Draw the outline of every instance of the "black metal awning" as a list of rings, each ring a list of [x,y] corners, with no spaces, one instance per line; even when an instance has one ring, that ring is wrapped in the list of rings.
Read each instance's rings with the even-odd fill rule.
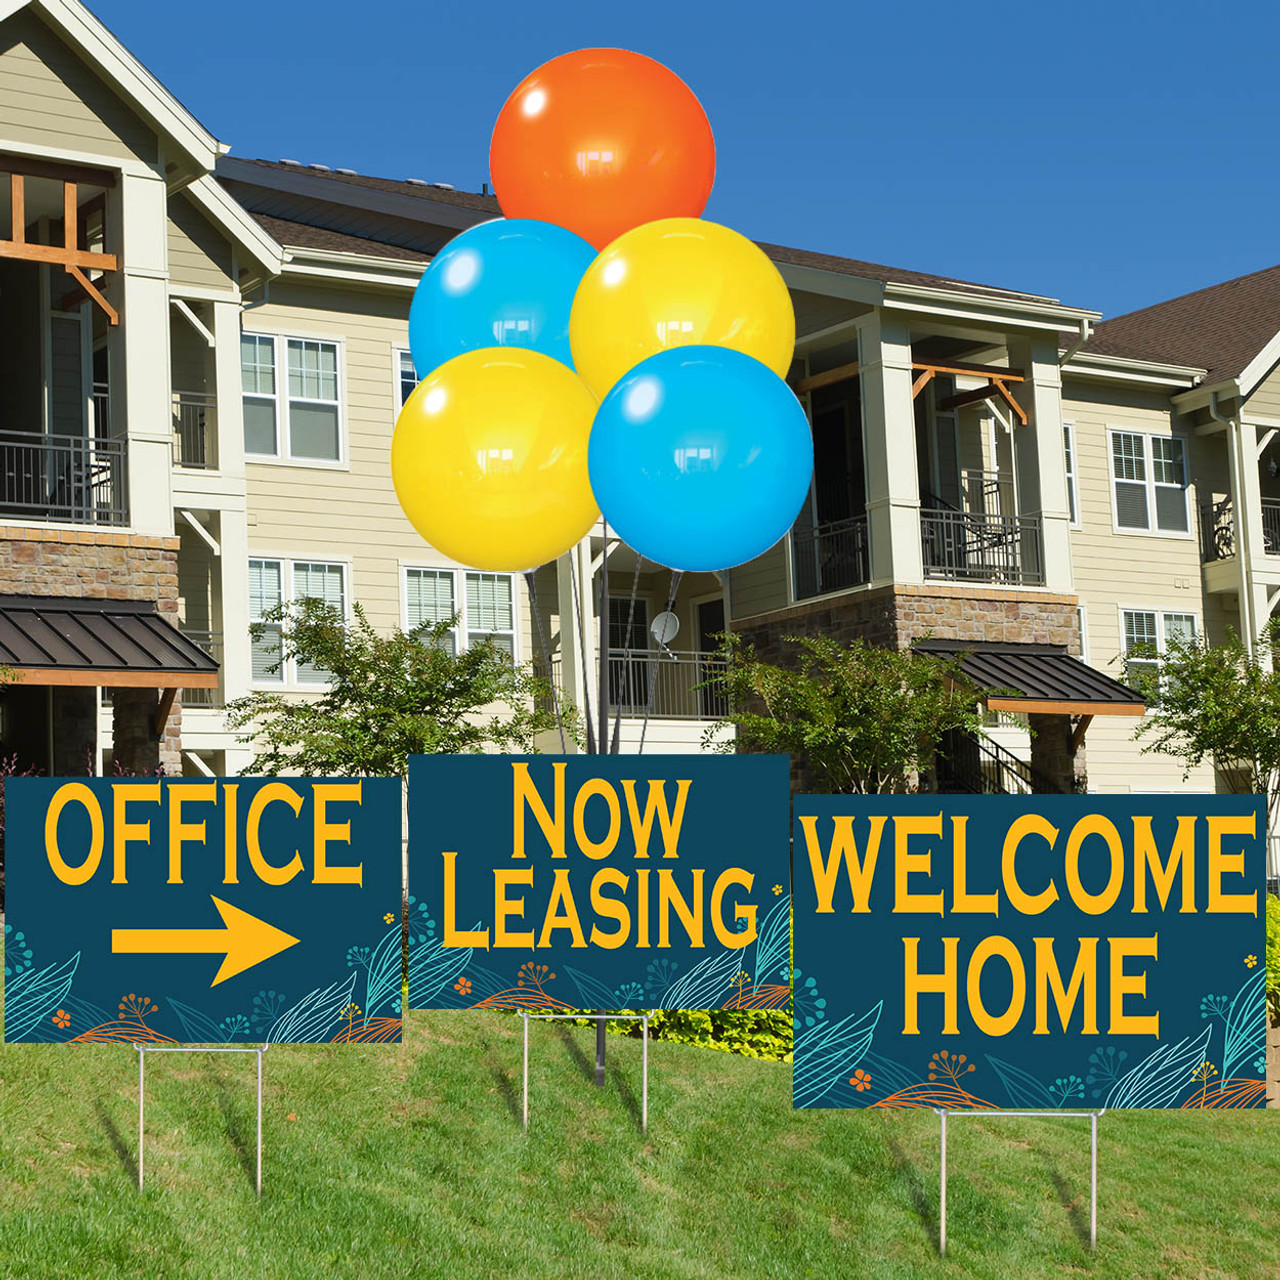
[[[1089,717],[1100,715],[1141,716],[1146,709],[1141,693],[1099,672],[1071,654],[1063,645],[975,642],[930,639],[915,643],[914,651],[955,660],[966,678],[984,693],[984,700],[990,710]]]
[[[162,618],[151,603],[49,597],[0,595],[0,664],[10,669],[17,680],[28,685],[176,688],[216,687],[219,665],[210,655]]]

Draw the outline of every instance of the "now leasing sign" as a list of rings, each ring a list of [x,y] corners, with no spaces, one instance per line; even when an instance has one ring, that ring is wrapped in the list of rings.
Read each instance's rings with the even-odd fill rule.
[[[5,1040],[153,1043],[388,1041],[401,1037],[401,787],[397,779],[253,779],[209,780],[13,778],[5,784],[7,909],[5,929]]]
[[[575,756],[567,758],[478,756],[414,756],[410,768],[410,902],[409,999],[412,1008],[517,1007],[534,1010],[662,1008],[768,1008],[785,1006],[789,997],[790,906],[787,832],[789,763],[779,756]]]
[[[799,1107],[935,1107],[949,1109],[1174,1108],[1263,1106],[1265,1101],[1264,811],[1254,796],[1116,796],[934,797],[797,796],[795,802],[795,1001],[794,1104]]]

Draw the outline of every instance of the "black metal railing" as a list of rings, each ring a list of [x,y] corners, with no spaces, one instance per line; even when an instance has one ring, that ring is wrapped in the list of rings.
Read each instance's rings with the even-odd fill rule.
[[[173,460],[175,466],[193,469],[213,469],[217,467],[217,434],[216,401],[214,396],[203,393],[185,392],[173,392]]]
[[[79,524],[123,526],[128,524],[127,481],[127,442],[122,439],[101,439],[79,436],[40,434],[17,431],[0,431],[0,515]]]
[[[957,793],[1011,795],[1061,793],[1061,787],[990,737],[953,730],[945,734],[935,757],[937,786],[940,793],[949,794]]]
[[[218,684],[214,687],[192,688],[182,688],[181,693],[181,702],[184,707],[209,707],[216,708],[224,706],[224,692],[222,686],[221,669],[223,657],[223,634],[219,632],[203,631],[184,627],[180,628],[182,635],[199,647],[219,664],[220,671]]]
[[[925,577],[1013,585],[1043,585],[1044,578],[1039,517],[1018,517],[929,506],[921,511],[922,551]]]
[[[795,599],[800,600],[861,585],[870,580],[870,554],[868,520],[865,514],[792,532]]]
[[[719,655],[687,651],[614,649],[608,653],[608,700],[611,715],[620,709],[624,717],[643,717],[646,712],[655,719],[714,720],[724,718],[728,713],[727,695],[719,688],[707,686],[707,682],[725,670],[725,659]],[[552,655],[550,663],[538,662],[535,669],[559,690],[564,690],[561,657]],[[587,693],[594,711],[598,694],[598,660],[592,664],[592,684]]]
[[[92,388],[93,432],[95,439],[102,440],[111,437],[110,422],[110,399],[108,384],[95,382]]]
[[[1208,563],[1231,558],[1236,554],[1233,501],[1228,497],[1215,502],[1202,503],[1200,507],[1200,530],[1203,562]],[[1260,502],[1264,553],[1268,555],[1280,555],[1280,499],[1262,498]]]

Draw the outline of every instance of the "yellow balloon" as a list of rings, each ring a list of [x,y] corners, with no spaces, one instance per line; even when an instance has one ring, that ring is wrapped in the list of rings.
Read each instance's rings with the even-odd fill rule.
[[[586,535],[600,515],[588,480],[587,443],[597,403],[584,384],[565,364],[536,352],[515,348],[491,348],[467,352],[439,366],[419,384],[400,412],[391,444],[391,470],[397,496],[407,517],[428,543],[455,561],[482,570],[513,572],[535,568],[566,552]]]
[[[698,344],[728,347],[755,358],[785,378],[794,355],[795,317],[788,289],[776,267],[752,241],[726,227],[696,218],[672,218],[648,222],[619,236],[598,255],[579,284],[571,311],[570,338],[574,368],[601,400],[620,377],[644,359],[668,348]]]

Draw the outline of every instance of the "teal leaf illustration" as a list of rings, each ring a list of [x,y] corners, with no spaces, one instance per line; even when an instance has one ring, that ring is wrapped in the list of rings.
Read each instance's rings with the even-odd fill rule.
[[[578,1008],[593,1010],[610,1010],[617,1007],[617,1001],[612,990],[589,975],[565,965],[565,971],[575,984],[582,1001]]]
[[[1206,1059],[1212,1028],[1209,1024],[1198,1036],[1185,1038],[1173,1044],[1161,1046],[1116,1082],[1107,1097],[1106,1108],[1159,1108],[1171,1106],[1178,1097],[1188,1092],[1193,1084],[1192,1072]]]
[[[8,980],[5,989],[4,1018],[6,1039],[13,1041],[22,1040],[63,1004],[71,988],[80,958],[78,953],[60,964],[37,970],[27,970]]]
[[[991,1055],[985,1055],[986,1060],[1004,1085],[1009,1101],[1018,1109],[1041,1110],[1056,1110],[1060,1105],[1042,1082],[1022,1069]]]
[[[436,938],[430,937],[423,941],[410,945],[408,955],[408,995],[410,1008],[430,1007],[430,1003],[438,993],[466,971],[473,955],[472,948],[445,947]],[[473,928],[480,929],[478,922]]]
[[[384,1016],[384,1010],[400,997],[403,972],[403,935],[401,927],[399,923],[389,931],[374,950],[369,961],[365,1005],[367,1017]]]
[[[796,1033],[794,1045],[793,1080],[793,1107],[821,1106],[832,1092],[845,1085],[870,1048],[882,1009],[882,1001],[860,1015],[849,1015],[835,1022],[818,1022],[812,1027],[804,1027]]]
[[[1266,1010],[1265,993],[1266,969],[1260,966],[1243,984],[1233,999],[1226,1018],[1221,1079],[1225,1081],[1235,1075],[1238,1067],[1252,1060],[1265,1045]]]
[[[864,1056],[863,1064],[868,1069],[876,1083],[879,1092],[886,1096],[919,1083],[919,1073],[911,1070],[895,1060],[889,1059],[869,1051]]]
[[[754,977],[756,984],[763,984],[776,977],[785,983],[789,980],[790,964],[791,904],[789,895],[783,894],[773,905],[759,925],[756,946]]]
[[[741,967],[741,954],[739,950],[726,948],[719,952],[707,956],[682,977],[671,984],[655,1007],[667,1009],[708,1009],[721,1007],[731,988],[732,979]]]
[[[341,1020],[341,1012],[351,1001],[357,974],[353,972],[346,980],[309,993],[279,1017],[265,1038],[269,1043],[315,1043],[327,1040]]]
[[[198,1010],[169,996],[165,1002],[176,1014],[183,1027],[185,1041],[192,1043],[222,1043],[227,1038],[223,1030],[206,1015]]]

